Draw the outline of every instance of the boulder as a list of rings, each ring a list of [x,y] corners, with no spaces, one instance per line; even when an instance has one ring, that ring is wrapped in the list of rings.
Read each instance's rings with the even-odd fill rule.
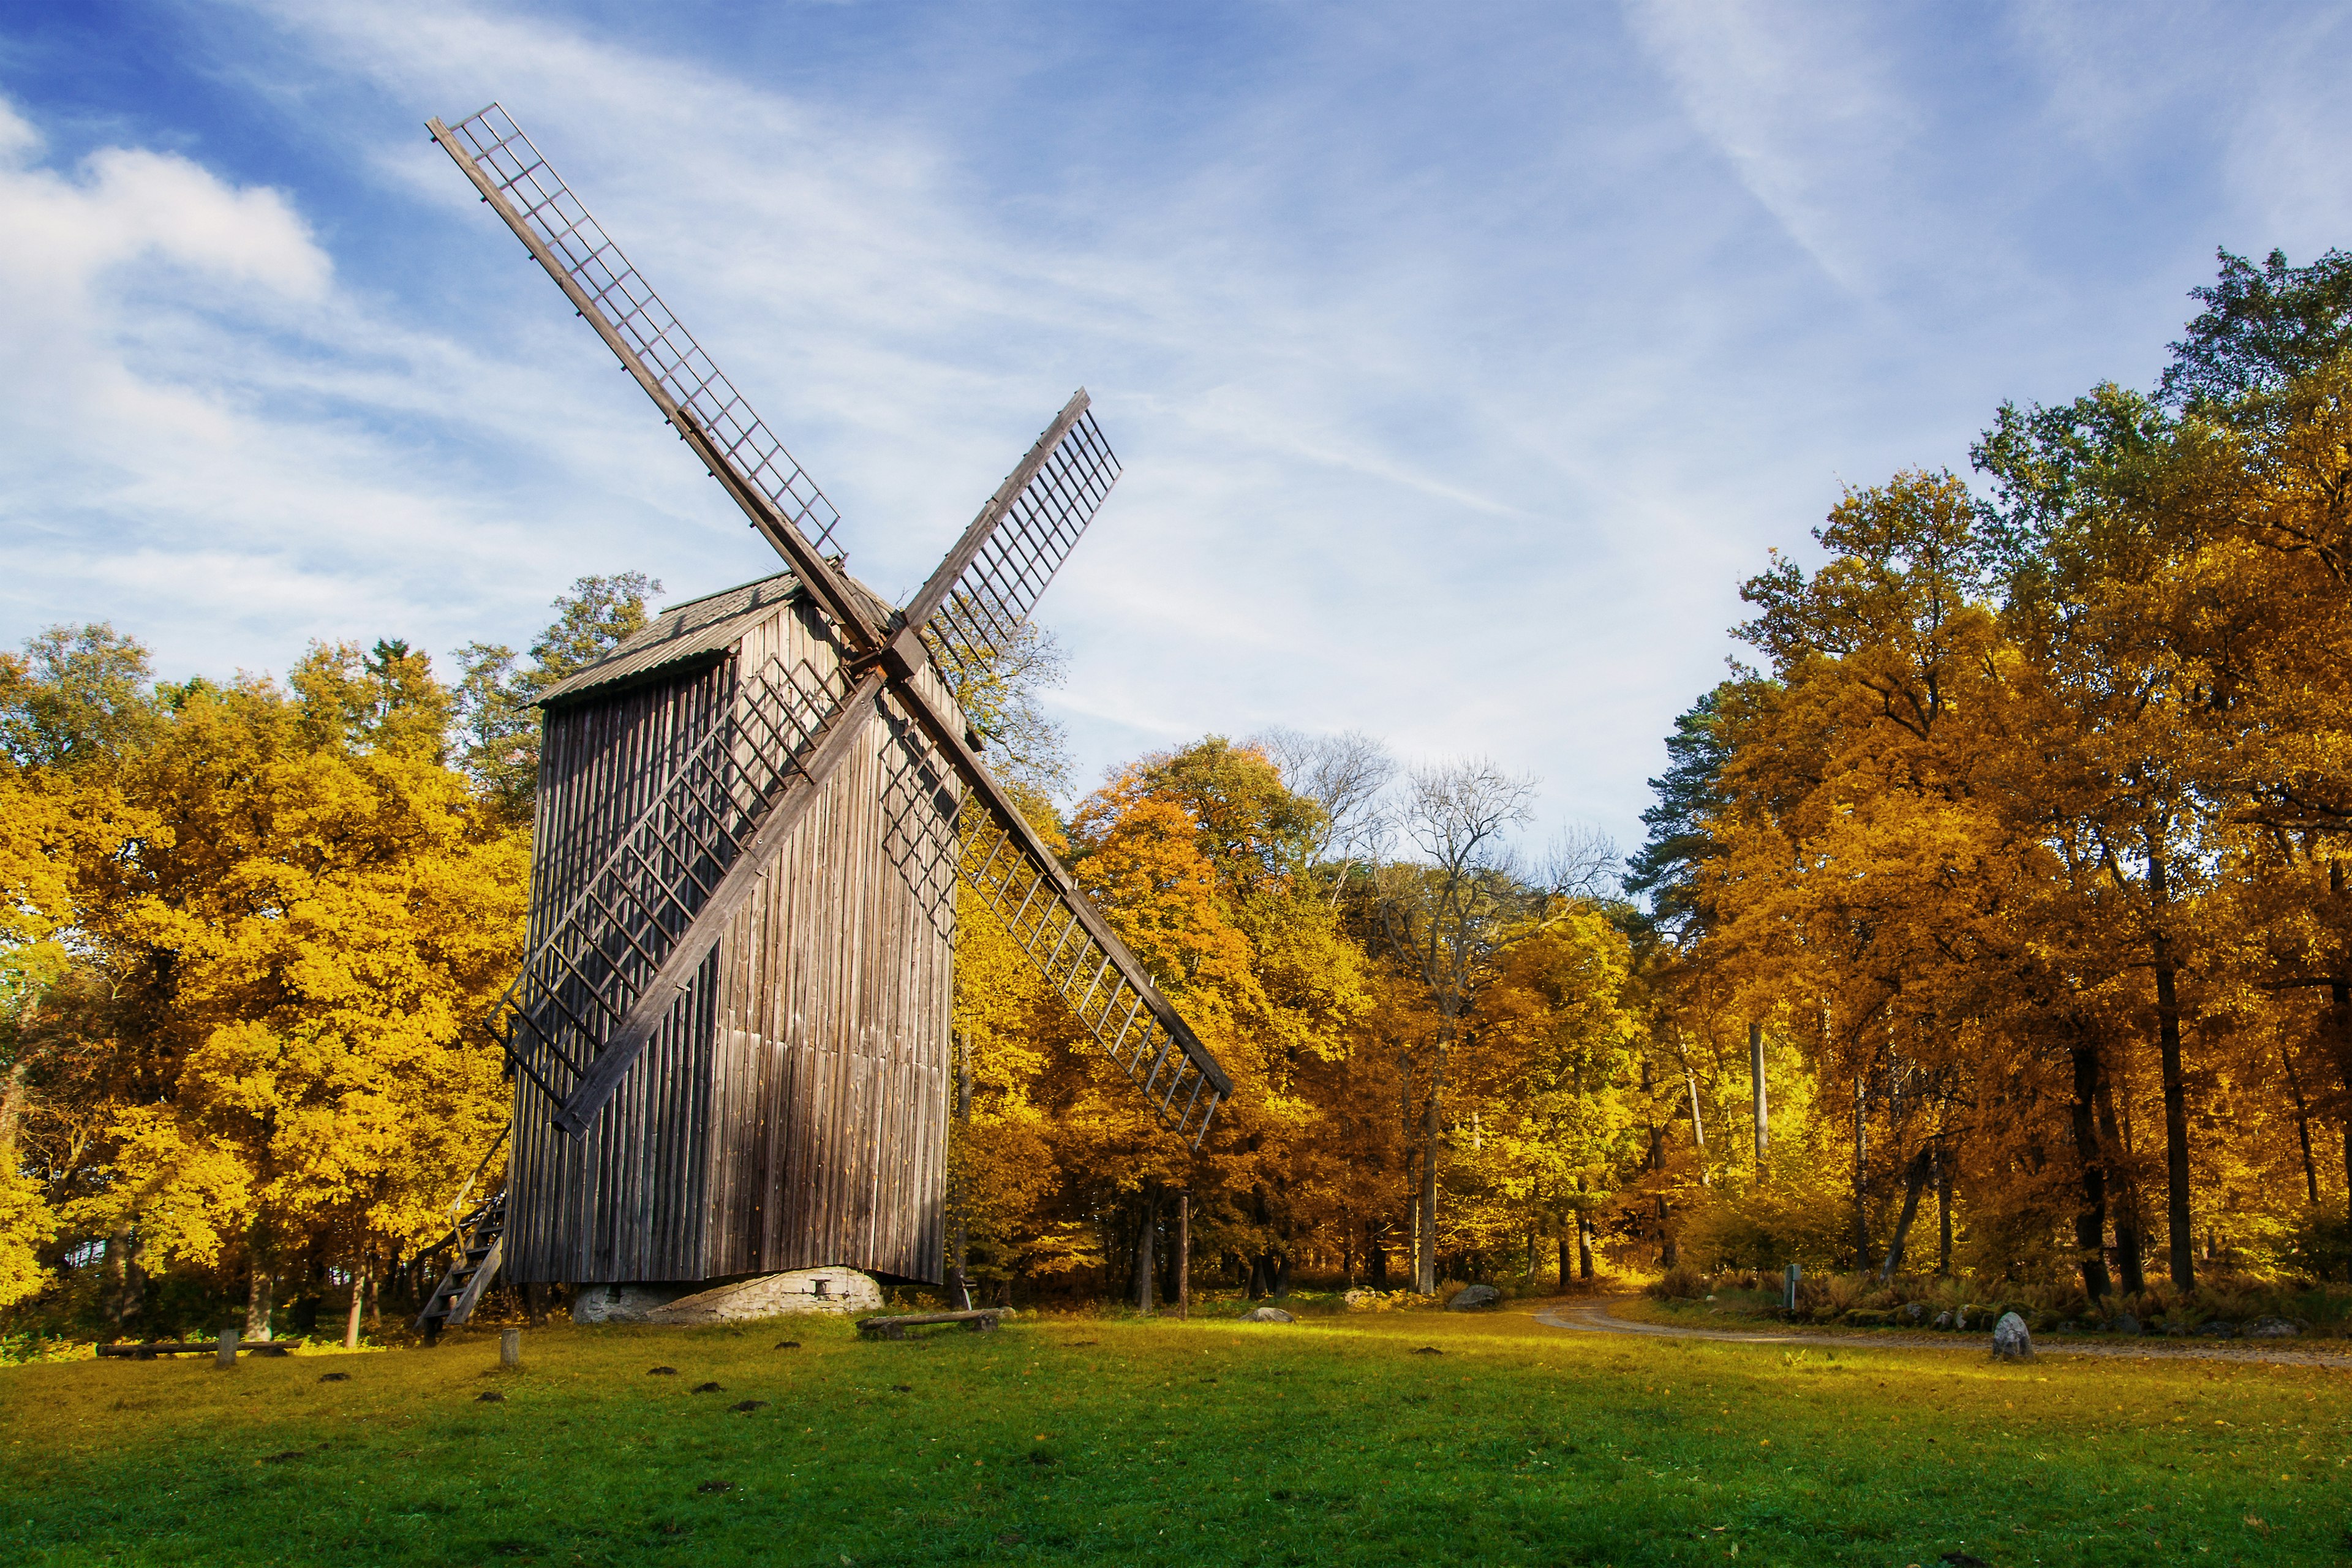
[[[2199,1326],[2194,1331],[2198,1336],[2220,1339],[2229,1339],[2238,1337],[2237,1326],[2224,1321],[2214,1320]]]
[[[2012,1310],[2002,1315],[1995,1326],[1992,1337],[1993,1355],[2003,1360],[2028,1360],[2032,1354],[2032,1338],[2025,1320]]]
[[[1245,1322],[1270,1323],[1291,1323],[1297,1321],[1294,1315],[1282,1309],[1270,1306],[1261,1306],[1243,1314],[1238,1321]]]
[[[1341,1299],[1344,1310],[1350,1311],[1364,1311],[1380,1310],[1380,1298],[1376,1292],[1360,1289],[1351,1289],[1344,1293]]]
[[[852,1268],[827,1267],[719,1281],[583,1286],[575,1291],[572,1311],[574,1322],[590,1323],[614,1321],[691,1325],[815,1313],[864,1313],[882,1309],[881,1288],[869,1277]]]
[[[2296,1322],[2274,1316],[2263,1316],[2251,1322],[2244,1331],[2244,1336],[2250,1339],[2283,1339],[2298,1337],[2300,1331]]]
[[[1501,1292],[1492,1286],[1473,1284],[1465,1287],[1445,1304],[1448,1310],[1474,1310],[1494,1306],[1501,1300]]]
[[[2118,1314],[2108,1322],[2107,1327],[2109,1331],[2117,1334],[2136,1337],[2143,1333],[2143,1325],[2136,1316],[2127,1312]]]
[[[1937,1314],[1933,1322],[1933,1327],[1938,1330],[1951,1330],[1955,1322],[1954,1314],[1948,1310]]]
[[[1906,1320],[1914,1324],[1917,1324],[1926,1321],[1927,1310],[1927,1303],[1915,1301],[1906,1304],[1901,1310],[1901,1314]]]

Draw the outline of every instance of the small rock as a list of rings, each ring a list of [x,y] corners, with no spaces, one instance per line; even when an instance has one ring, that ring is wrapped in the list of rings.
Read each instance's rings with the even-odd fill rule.
[[[322,1383],[338,1383],[349,1381],[351,1374],[344,1373],[327,1373],[321,1374],[319,1381]]]
[[[719,1493],[733,1489],[737,1484],[727,1480],[711,1479],[699,1484],[697,1490],[702,1493]]]
[[[899,1393],[910,1393],[914,1391],[912,1385],[900,1384],[892,1385],[893,1391]]]
[[[1938,1330],[1951,1330],[1954,1326],[1954,1314],[1948,1310],[1938,1312],[1933,1323],[1933,1327]]]
[[[1294,1315],[1285,1310],[1269,1306],[1262,1306],[1242,1315],[1239,1321],[1246,1322],[1271,1323],[1289,1323],[1297,1321]]]
[[[1423,1346],[1419,1348],[1412,1353],[1427,1355],[1439,1355],[1444,1353],[1436,1346]]]
[[[1902,1314],[1911,1323],[1916,1324],[1926,1321],[1927,1308],[1925,1303],[1914,1301],[1906,1305],[1901,1309]]]
[[[492,1403],[505,1401],[506,1395],[502,1393],[496,1391],[488,1391],[478,1395],[477,1402]]]
[[[2108,1322],[2109,1331],[2126,1336],[2139,1336],[2144,1331],[2140,1321],[2134,1315],[2126,1312],[2118,1314]]]
[[[666,1365],[658,1365],[649,1369],[647,1375],[678,1375],[677,1368]]]
[[[2214,1320],[2201,1325],[2194,1331],[2198,1336],[2220,1339],[2229,1339],[2238,1337],[2237,1326],[2224,1321]]]
[[[2015,1312],[2003,1314],[1994,1328],[1992,1339],[1993,1355],[2003,1360],[2028,1360],[2033,1353],[2030,1331],[2024,1319]]]
[[[748,1413],[768,1407],[769,1402],[761,1400],[746,1399],[730,1407],[734,1412]]]
[[[1990,1564],[1985,1560],[1968,1552],[1956,1551],[1943,1553],[1940,1560],[1950,1568],[1990,1568]]]
[[[1351,1289],[1344,1293],[1341,1300],[1344,1310],[1354,1311],[1377,1310],[1379,1299],[1375,1292],[1360,1289]]]
[[[1447,1302],[1447,1310],[1475,1310],[1493,1306],[1501,1300],[1501,1292],[1492,1286],[1474,1284],[1466,1287]]]
[[[2282,1339],[2299,1337],[2299,1327],[2293,1321],[2274,1316],[2264,1316],[2254,1321],[2246,1327],[2243,1336],[2252,1339]]]
[[[778,1350],[796,1350],[801,1348],[800,1342],[780,1342],[774,1348]]]
[[[2163,1323],[2163,1332],[2169,1337],[2187,1337],[2193,1333],[2192,1328],[2185,1322],[2177,1322],[2168,1320]]]
[[[698,1385],[691,1391],[696,1394],[702,1394],[724,1392],[722,1385],[714,1381],[705,1383]]]
[[[1953,1326],[1955,1330],[1964,1331],[1969,1327],[1969,1314],[1968,1306],[1962,1305],[1953,1315]]]

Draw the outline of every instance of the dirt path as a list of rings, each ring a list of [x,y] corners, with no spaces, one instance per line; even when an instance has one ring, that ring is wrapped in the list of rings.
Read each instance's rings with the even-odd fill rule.
[[[1790,1346],[1822,1346],[1851,1350],[1888,1347],[1987,1354],[1990,1339],[1972,1333],[1891,1332],[1874,1331],[1838,1333],[1797,1330],[1722,1330],[1642,1322],[1616,1316],[1614,1306],[1632,1298],[1608,1298],[1542,1308],[1533,1314],[1538,1323],[1576,1331]],[[2053,1336],[2037,1341],[2037,1352],[2045,1356],[2098,1356],[2137,1359],[2188,1359],[2324,1366],[2352,1373],[2352,1356],[2333,1349],[2257,1346],[2229,1343],[2188,1343],[2158,1339],[2132,1342]]]

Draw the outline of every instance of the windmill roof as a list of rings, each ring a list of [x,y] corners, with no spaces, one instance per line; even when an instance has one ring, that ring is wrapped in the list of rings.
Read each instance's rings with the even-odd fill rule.
[[[536,700],[541,706],[561,702],[597,689],[643,679],[669,666],[719,655],[803,591],[797,578],[787,571],[664,607],[648,626],[618,645],[604,658],[572,673],[541,694]],[[892,606],[852,578],[848,585],[866,600],[868,612],[881,624],[894,613]]]

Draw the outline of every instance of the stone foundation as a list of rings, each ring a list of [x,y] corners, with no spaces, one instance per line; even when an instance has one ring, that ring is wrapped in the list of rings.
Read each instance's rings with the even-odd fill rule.
[[[883,1304],[879,1285],[866,1274],[847,1268],[827,1267],[715,1282],[638,1283],[576,1286],[572,1292],[572,1319],[578,1323],[630,1322],[688,1325],[814,1313],[856,1313],[879,1310]]]

